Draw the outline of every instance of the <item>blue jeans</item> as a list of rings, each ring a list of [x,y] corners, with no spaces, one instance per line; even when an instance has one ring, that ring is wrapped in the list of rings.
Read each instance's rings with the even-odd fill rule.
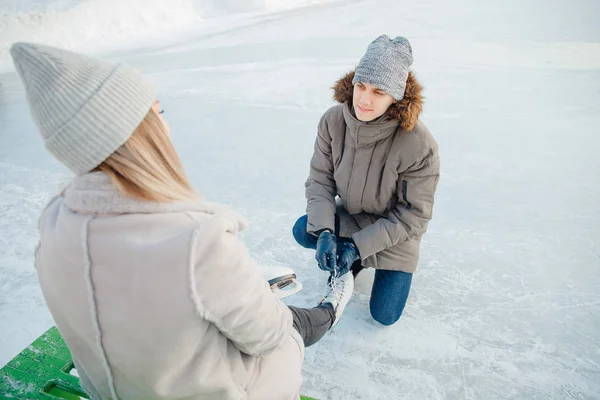
[[[388,326],[394,324],[400,318],[405,307],[410,290],[412,278],[412,273],[408,273],[400,271],[386,270],[376,269],[370,300],[370,312],[373,319],[382,324]],[[305,215],[297,220],[292,230],[295,240],[302,246],[309,249],[316,249],[317,238],[307,232],[307,216]],[[337,226],[339,222],[336,214],[336,235],[339,230]]]

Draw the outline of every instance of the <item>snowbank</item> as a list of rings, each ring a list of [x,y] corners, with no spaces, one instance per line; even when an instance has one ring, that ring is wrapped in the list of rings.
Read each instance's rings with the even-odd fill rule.
[[[58,46],[73,50],[88,51],[101,51],[116,47],[148,44],[155,40],[160,40],[167,36],[199,27],[203,19],[240,13],[272,12],[326,2],[322,0],[212,0],[208,1],[198,0],[70,0],[43,1],[39,0],[23,0],[12,6],[3,6],[0,12],[0,70],[12,69],[9,53],[10,44],[17,41],[30,41]]]

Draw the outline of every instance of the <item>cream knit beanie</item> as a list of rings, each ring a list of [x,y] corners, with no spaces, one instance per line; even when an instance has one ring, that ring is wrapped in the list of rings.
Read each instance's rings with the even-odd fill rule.
[[[10,49],[13,61],[26,90],[26,94],[32,116],[45,142],[45,147],[62,163],[78,175],[91,171],[105,160],[127,140],[149,111],[156,97],[154,87],[138,70],[123,64],[113,64],[69,51],[48,46],[28,43],[14,43]]]

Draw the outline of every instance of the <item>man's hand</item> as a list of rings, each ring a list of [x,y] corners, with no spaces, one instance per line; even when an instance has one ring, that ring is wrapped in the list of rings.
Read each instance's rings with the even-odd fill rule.
[[[338,246],[337,253],[338,251],[338,268],[340,276],[345,274],[350,269],[354,262],[360,259],[360,255],[357,247],[352,239],[342,240]]]
[[[337,242],[336,237],[333,233],[328,230],[325,230],[319,235],[316,247],[316,255],[315,257],[321,270],[332,272],[336,269],[337,253]]]

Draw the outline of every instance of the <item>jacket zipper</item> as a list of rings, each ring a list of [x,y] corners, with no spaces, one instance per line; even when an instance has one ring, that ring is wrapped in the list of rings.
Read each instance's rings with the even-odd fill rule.
[[[407,204],[407,209],[411,209],[412,208],[412,204],[408,201],[407,196],[407,182],[408,181],[404,180],[402,182],[402,193],[403,199]]]
[[[357,128],[356,136],[355,145],[356,150],[354,156],[355,156],[352,164],[352,168],[351,168],[349,177],[347,195],[348,199],[348,203],[350,203],[351,195],[350,196],[352,185],[352,181],[353,173],[355,168],[356,160],[358,153],[359,149],[358,148],[358,137],[360,128]]]

